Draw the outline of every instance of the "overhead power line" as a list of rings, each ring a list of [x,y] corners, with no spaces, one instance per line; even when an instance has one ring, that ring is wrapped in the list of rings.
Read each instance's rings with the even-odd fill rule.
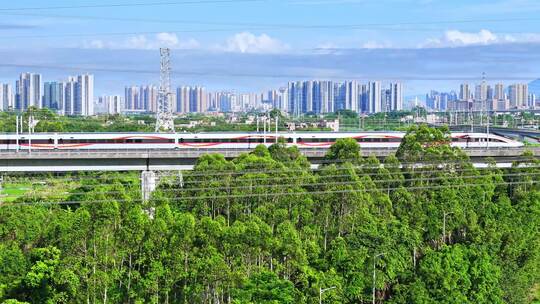
[[[363,193],[370,192],[393,191],[401,189],[403,187],[396,187],[392,188],[353,189],[342,190],[299,192],[266,193],[248,194],[226,195],[207,196],[205,197],[198,196],[182,197],[182,199],[191,200],[203,200],[231,198],[278,197],[302,195],[310,194],[313,195],[334,194],[345,193]],[[44,201],[40,202],[16,203],[5,203],[0,205],[0,208],[5,207],[18,207],[42,205],[68,205],[91,204],[113,203],[142,202],[142,199],[123,199],[119,200],[113,199],[108,199],[106,200],[66,201],[62,202],[48,202]],[[469,187],[475,187],[479,185],[459,184],[461,185],[443,185],[429,186],[407,187],[406,190],[428,190],[452,188],[457,189]],[[540,181],[526,181],[524,182],[508,182],[492,183],[492,185],[535,185],[540,184]]]
[[[164,6],[187,5],[212,4],[246,3],[265,2],[269,0],[186,0],[184,1],[172,1],[150,2],[119,3],[95,4],[72,5],[50,6],[21,7],[4,8],[0,8],[0,11],[5,12],[28,11],[38,11],[55,10],[78,9],[105,8],[141,7]]]
[[[416,25],[435,25],[458,24],[481,23],[497,23],[539,21],[539,17],[519,18],[458,19],[454,20],[422,21],[404,21],[373,23],[332,24],[269,23],[251,22],[227,22],[207,21],[184,19],[161,19],[139,18],[114,17],[110,16],[74,15],[64,15],[36,13],[19,13],[11,11],[6,12],[0,9],[0,15],[13,16],[22,16],[82,20],[99,20],[113,22],[155,23],[160,24],[176,24],[207,25],[255,27],[297,29],[316,29],[320,28],[337,29],[352,29],[380,27],[394,27]],[[442,29],[429,29],[423,29],[437,31]],[[257,2],[263,2],[269,0],[258,0]],[[412,30],[422,30],[420,27]],[[517,34],[523,32],[513,32]]]
[[[155,70],[133,69],[118,69],[104,67],[92,66],[68,66],[54,65],[32,64],[23,64],[0,62],[0,67],[9,68],[37,69],[44,70],[76,71],[93,72],[105,72],[127,74],[150,74],[154,75],[160,72]],[[376,76],[352,75],[340,74],[340,76],[329,76],[319,77],[322,79],[333,79],[378,80],[425,81],[458,81],[477,80],[478,76],[449,76],[445,77],[439,76],[422,76],[406,75],[400,76],[396,75]],[[186,76],[224,77],[255,78],[293,79],[302,78],[311,78],[315,75],[301,74],[281,74],[275,73],[271,74],[251,73],[236,73],[228,71],[183,71],[179,72],[175,70],[172,74],[177,77]],[[498,76],[494,75],[488,80],[519,80],[528,81],[535,78],[532,76]]]
[[[314,169],[262,169],[225,170],[191,171],[186,173],[184,177],[187,182],[207,182],[213,180],[200,177],[215,177],[219,180],[228,175],[232,177],[236,176],[240,177],[247,174],[280,174],[282,175],[300,173],[314,173],[327,171],[328,167],[321,167]],[[431,163],[427,162],[412,168],[415,171],[401,171],[405,168],[409,170],[409,166],[419,164],[417,163],[410,163],[404,162],[397,165],[402,167],[386,166],[383,162],[379,166],[353,165],[350,167],[339,166],[334,169],[335,171],[360,170],[377,170],[385,168],[398,169],[400,174],[422,174],[441,173],[441,169],[446,168],[446,166],[460,164],[460,162]],[[482,171],[496,171],[502,169],[486,167],[484,168],[455,168],[450,171],[443,171],[446,173],[458,173]],[[72,178],[55,178],[53,182],[82,181],[89,180],[93,181],[97,180],[95,176],[79,176]],[[16,175],[10,176],[6,174],[6,183],[13,179],[17,180],[21,179],[27,181],[44,181],[42,176],[35,178],[20,177]],[[510,169],[519,170],[539,168],[540,164],[536,165],[526,165],[525,166],[509,168]],[[362,173],[358,176],[375,176],[386,175],[387,173],[370,172],[372,173]],[[532,160],[528,157],[519,157],[512,160],[516,162],[527,162]],[[337,161],[329,161],[325,164],[335,164],[340,165],[348,160],[339,160]],[[268,177],[253,179],[254,180],[282,179],[281,175],[276,177]],[[351,176],[349,174],[341,174],[331,176],[335,177]],[[106,176],[102,179],[108,180],[112,180],[117,177],[110,177]],[[126,180],[132,180],[137,179],[140,177],[126,177]],[[435,164],[436,169],[432,168]]]
[[[224,23],[223,26],[235,26],[237,27],[227,28],[222,27],[218,28],[200,29],[173,29],[154,31],[141,31],[119,32],[81,33],[82,32],[71,33],[49,34],[19,35],[2,35],[0,39],[10,40],[17,39],[39,39],[62,38],[75,37],[79,38],[86,37],[128,36],[143,35],[155,35],[165,33],[183,34],[188,33],[204,33],[227,32],[262,31],[276,31],[283,30],[288,32],[294,30],[346,30],[344,29],[363,31],[377,31],[400,32],[440,32],[448,29],[412,28],[402,28],[397,25],[391,26],[381,26],[343,25],[278,25],[272,25],[256,24],[245,26]],[[522,34],[522,32],[496,32],[499,34]],[[310,50],[325,50],[320,48],[309,49]],[[192,25],[198,25],[196,22]],[[95,20],[101,20],[100,18]]]
[[[328,187],[343,186],[364,185],[360,179],[353,181],[344,181],[318,182],[318,181],[294,184],[283,184],[279,183],[271,184],[261,184],[237,186],[230,186],[202,187],[171,189],[159,189],[160,192],[167,193],[181,194],[184,193],[206,193],[209,191],[224,191],[247,190],[255,190],[266,189],[267,191],[271,191],[276,188],[300,187],[304,188],[315,187],[319,188],[324,186]],[[398,182],[406,184],[413,182],[454,181],[460,181],[462,180],[466,182],[472,180],[484,179],[487,176],[479,175],[474,176],[450,176],[428,177],[396,179],[371,180],[375,184]],[[125,191],[88,191],[90,192],[69,193],[69,195],[75,196],[80,195],[80,196],[88,194],[95,195],[109,195],[125,193]],[[502,177],[520,177],[524,176],[529,177],[535,177],[540,175],[540,171],[535,173],[514,173],[506,174]],[[249,179],[243,181],[236,179],[234,183],[247,182],[254,182]],[[18,195],[8,195],[5,197],[18,197]],[[474,186],[479,184],[472,184],[469,186]],[[325,176],[320,176],[320,178],[325,178]],[[404,188],[409,190],[409,187]],[[380,188],[386,190],[387,188]],[[180,196],[179,199],[184,198]]]

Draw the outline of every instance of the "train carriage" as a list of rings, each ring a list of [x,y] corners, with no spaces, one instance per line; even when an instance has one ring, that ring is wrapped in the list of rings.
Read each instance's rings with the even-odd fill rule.
[[[289,146],[295,145],[302,149],[319,148],[328,148],[340,138],[354,138],[362,148],[394,148],[399,146],[405,134],[404,132],[299,132],[289,133],[285,132],[273,133],[225,133],[86,133],[38,133],[30,135],[26,134],[6,134],[0,135],[0,150],[103,150],[166,149],[195,149],[199,148],[212,149],[249,149],[261,144],[271,145],[282,137]],[[520,142],[493,134],[479,133],[451,133],[452,145],[461,148],[504,147],[510,148],[524,146]]]

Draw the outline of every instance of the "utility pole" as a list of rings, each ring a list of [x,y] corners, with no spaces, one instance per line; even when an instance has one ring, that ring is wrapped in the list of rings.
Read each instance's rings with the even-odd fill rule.
[[[257,113],[256,119],[257,133],[259,133],[259,117]]]
[[[487,139],[487,147],[489,150],[490,136],[490,111],[488,111],[487,116],[487,123],[486,127]]]
[[[337,288],[334,286],[332,287],[331,287],[323,289],[320,286],[319,291],[319,304],[322,304],[322,295],[324,292]]]
[[[278,143],[278,127],[279,115],[276,115],[275,120],[275,143]]]
[[[18,152],[20,147],[19,144],[19,117],[17,113],[16,118],[16,151]]]
[[[266,130],[267,122],[267,118],[265,115],[263,118],[263,144],[266,144]]]
[[[31,139],[31,131],[32,117],[29,112],[28,121],[28,153],[31,153],[31,146],[32,148]]]
[[[171,72],[170,49],[166,48],[161,48],[160,51],[161,60],[160,67],[160,83],[158,101],[156,119],[156,132],[164,131],[175,132],[174,125],[174,121],[172,113],[173,108],[172,105],[172,99],[170,74]]]
[[[384,253],[379,253],[373,257],[373,277],[372,296],[372,304],[375,304],[376,302],[376,259],[386,254]]]

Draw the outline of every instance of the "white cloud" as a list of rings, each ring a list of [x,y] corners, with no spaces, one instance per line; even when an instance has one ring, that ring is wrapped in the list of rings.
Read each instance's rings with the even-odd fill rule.
[[[193,38],[182,40],[174,33],[168,33],[164,32],[152,36],[142,35],[133,36],[123,40],[117,41],[93,40],[83,42],[83,48],[104,49],[157,49],[161,47],[167,47],[173,49],[195,49],[200,47],[199,42]]]
[[[489,44],[497,42],[499,39],[496,35],[491,32],[487,30],[483,29],[476,33],[470,33],[462,32],[455,30],[450,30],[445,33],[445,39],[452,44],[459,45],[482,44]]]
[[[286,44],[265,34],[262,34],[258,36],[253,34],[249,32],[241,32],[243,33],[238,33],[228,39],[227,40],[224,46],[219,47],[219,48],[228,52],[251,53],[281,53],[291,48]]]
[[[392,48],[392,44],[388,42],[366,41],[362,46],[362,48],[367,49],[375,49],[388,48]]]
[[[430,38],[418,46],[421,48],[430,47],[458,47],[476,45],[485,45],[511,43],[533,43],[540,42],[540,35],[532,33],[511,34],[499,35],[485,29],[483,29],[478,32],[464,32],[457,30],[447,30],[441,38]]]

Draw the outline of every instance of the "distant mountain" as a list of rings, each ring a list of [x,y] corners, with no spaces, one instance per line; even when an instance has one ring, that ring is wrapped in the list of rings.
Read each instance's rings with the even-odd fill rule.
[[[529,87],[528,89],[530,94],[535,94],[537,97],[540,96],[540,79],[537,79],[529,83]]]

